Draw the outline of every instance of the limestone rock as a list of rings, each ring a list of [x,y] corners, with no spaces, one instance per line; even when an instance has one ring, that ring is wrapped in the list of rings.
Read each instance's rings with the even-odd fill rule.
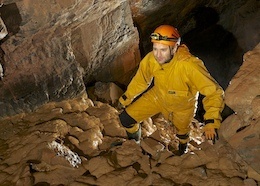
[[[227,119],[222,122],[222,125],[219,131],[222,136],[227,140],[228,140],[239,131],[243,129],[243,128],[247,126],[243,126],[248,124],[243,123],[241,119],[240,119],[238,115],[234,114],[230,116]]]
[[[122,146],[119,148],[115,149],[115,151],[113,151],[112,156],[111,162],[113,162],[114,166],[125,167],[132,165],[140,159],[143,155],[141,149],[138,144],[135,143],[134,140],[130,140],[125,142],[124,142]]]
[[[153,157],[151,158],[157,159],[159,158],[160,152],[162,152],[164,150],[165,146],[158,142],[159,141],[154,140],[151,138],[147,138],[141,141],[141,145],[142,149]]]
[[[93,185],[97,184],[104,185],[108,184],[113,185],[141,184],[152,185],[159,183],[164,185],[181,184],[203,185],[236,184],[251,183],[258,181],[259,177],[257,164],[255,159],[259,156],[250,151],[239,151],[246,147],[242,145],[249,145],[241,140],[245,139],[249,142],[253,142],[248,137],[253,131],[257,132],[254,127],[252,130],[244,129],[237,133],[233,132],[229,136],[228,143],[223,139],[219,140],[214,146],[204,142],[198,145],[199,150],[190,151],[181,157],[175,156],[167,149],[167,144],[164,138],[160,138],[159,128],[167,125],[167,123],[159,125],[155,119],[150,123],[156,125],[157,129],[153,134],[144,136],[140,146],[132,140],[126,140],[126,135],[119,136],[107,135],[106,125],[114,126],[114,130],[123,131],[122,127],[116,119],[119,113],[110,105],[99,102],[94,102],[92,106],[85,107],[80,111],[75,107],[66,107],[71,109],[66,112],[56,112],[56,117],[51,118],[49,122],[39,118],[39,113],[48,115],[58,104],[51,103],[50,106],[39,107],[37,112],[15,117],[10,121],[16,121],[19,125],[20,129],[19,133],[9,133],[8,138],[0,136],[1,152],[5,149],[4,153],[1,156],[2,160],[0,164],[0,182],[11,185],[14,183],[26,184],[30,185],[37,184],[51,184],[82,185],[86,184]],[[81,163],[76,168],[72,166],[65,156],[58,155],[56,150],[48,148],[48,144],[54,140],[66,146],[73,153],[77,153],[81,159]],[[124,139],[122,146],[111,147],[111,143],[119,139]],[[238,144],[232,140],[239,134],[239,137],[243,136]],[[60,104],[58,108],[62,105],[71,105],[76,100],[72,100],[67,103]],[[256,144],[252,143],[252,148],[258,148]],[[78,99],[80,105],[80,101],[85,102],[84,99]],[[195,137],[197,132],[193,131],[193,137]],[[30,126],[22,125],[29,122]],[[34,113],[37,119],[32,119]],[[0,121],[6,123],[10,120],[6,120]],[[250,152],[253,156],[249,157]],[[231,118],[230,122],[234,122]],[[9,129],[12,129],[10,124]],[[30,177],[34,178],[32,181]],[[164,121],[159,119],[160,122]]]
[[[244,129],[232,137],[229,141],[230,144],[247,163],[255,170],[260,174],[260,165],[257,163],[260,157],[258,151],[260,147],[260,141],[259,137],[260,131],[260,122],[258,121],[253,123],[252,123]]]
[[[1,45],[1,59],[0,63],[3,67],[4,79],[0,83],[1,90],[0,95],[0,116],[14,115],[23,112],[29,112],[34,110],[39,106],[52,101],[60,101],[77,97],[86,90],[85,84],[87,84],[94,79],[98,81],[117,81],[122,84],[126,84],[129,80],[132,73],[128,72],[134,70],[140,61],[139,46],[138,48],[139,38],[137,30],[134,26],[128,1],[86,1],[68,1],[64,2],[59,0],[51,1],[49,0],[44,2],[44,7],[42,1],[4,1],[4,5],[0,9],[1,16],[6,24],[9,31],[7,38]]]
[[[231,84],[227,89],[225,93],[226,93],[226,102],[234,111],[238,113],[238,114],[245,123],[249,122],[252,118],[255,118],[253,110],[252,109],[252,101],[257,99],[259,95],[260,91],[260,87],[254,85],[259,85],[260,83],[260,75],[259,73],[260,67],[259,63],[256,62],[260,60],[259,54],[260,52],[260,44],[258,44],[254,49],[254,50],[247,52],[244,56],[244,61],[242,65],[237,73],[234,77],[231,82]],[[256,112],[255,112],[256,115],[258,113]]]
[[[94,94],[97,98],[99,100],[105,103],[108,103],[115,106],[118,102],[119,98],[123,95],[123,90],[114,83],[107,83],[97,82],[96,84],[95,82]]]
[[[108,159],[104,158],[106,157],[99,156],[99,157],[92,158],[90,161],[89,160],[86,166],[85,166],[87,170],[89,170],[91,174],[92,175],[96,177],[97,178],[101,177],[101,176],[106,174],[115,170],[115,168],[111,165],[109,164]]]

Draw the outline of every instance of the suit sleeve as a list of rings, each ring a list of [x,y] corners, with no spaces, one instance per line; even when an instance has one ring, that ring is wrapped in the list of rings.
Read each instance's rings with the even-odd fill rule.
[[[204,127],[220,129],[219,128],[222,120],[221,115],[221,113],[224,107],[224,92],[220,85],[219,85],[209,73],[202,61],[197,58],[195,58],[195,59],[191,64],[190,68],[189,69],[190,79],[200,93],[205,96],[202,101],[205,112],[204,117],[205,124],[208,124]]]
[[[149,57],[150,54],[147,54],[144,59],[140,62],[139,67],[135,75],[129,84],[125,93],[121,96],[119,100],[122,105],[126,106],[130,104],[135,98],[146,90],[150,84],[152,79],[152,76],[150,72]]]

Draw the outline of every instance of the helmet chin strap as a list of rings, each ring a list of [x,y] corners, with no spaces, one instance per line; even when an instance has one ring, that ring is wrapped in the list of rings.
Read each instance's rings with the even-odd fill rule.
[[[174,46],[173,51],[173,56],[175,54],[178,48],[179,45],[180,47],[181,39],[179,36],[178,40]]]
[[[175,54],[180,44],[181,39],[179,37],[178,40],[172,49],[171,48],[169,49],[172,50],[171,57],[170,56],[169,60],[168,60],[164,63],[167,63],[171,61]],[[172,46],[168,46],[170,47]]]

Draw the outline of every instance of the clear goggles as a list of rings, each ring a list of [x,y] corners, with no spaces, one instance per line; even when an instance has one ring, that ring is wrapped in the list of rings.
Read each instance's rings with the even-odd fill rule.
[[[159,40],[170,41],[177,42],[178,40],[178,38],[172,38],[165,36],[163,36],[158,33],[152,33],[150,36],[150,38],[154,40],[158,40],[159,42]]]

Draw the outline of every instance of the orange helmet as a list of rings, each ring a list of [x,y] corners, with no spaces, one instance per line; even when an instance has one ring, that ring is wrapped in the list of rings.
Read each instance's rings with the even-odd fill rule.
[[[168,25],[161,25],[155,29],[154,33],[152,33],[150,37],[151,37],[151,42],[155,43],[159,43],[171,46],[173,46],[177,43],[175,42],[180,42],[180,35],[177,29],[172,26]]]

